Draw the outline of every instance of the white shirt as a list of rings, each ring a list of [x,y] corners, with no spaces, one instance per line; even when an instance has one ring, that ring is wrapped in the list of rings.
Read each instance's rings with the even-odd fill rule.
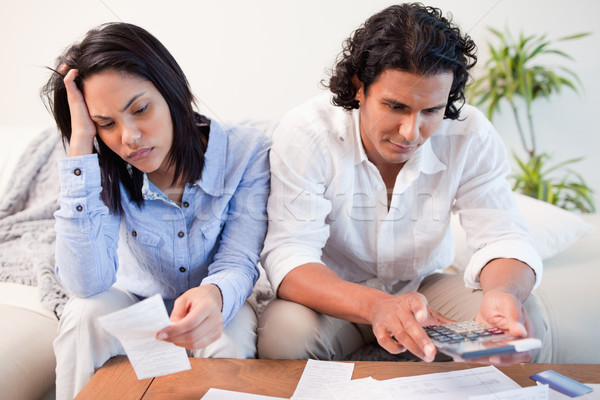
[[[323,263],[345,280],[360,283],[391,293],[405,293],[415,291],[423,278],[450,265],[454,257],[454,242],[450,225],[450,212],[458,213],[463,227],[467,231],[469,245],[475,252],[465,271],[465,282],[468,287],[479,288],[479,272],[488,262],[496,258],[516,258],[528,264],[536,273],[536,287],[542,278],[542,262],[535,249],[528,229],[518,210],[506,178],[509,168],[504,145],[490,122],[475,108],[465,104],[459,120],[444,120],[431,138],[419,148],[397,176],[389,209],[386,187],[376,167],[368,159],[360,138],[358,110],[348,111],[331,104],[329,94],[312,99],[289,112],[275,130],[270,154],[271,170],[271,192],[268,204],[269,226],[261,259],[275,292],[288,272],[299,266],[308,263]]]

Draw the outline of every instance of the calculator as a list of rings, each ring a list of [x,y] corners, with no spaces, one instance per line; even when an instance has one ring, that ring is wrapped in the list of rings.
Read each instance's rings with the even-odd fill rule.
[[[502,330],[497,328],[474,321],[464,321],[434,326],[424,327],[425,331],[439,351],[456,359],[465,360],[486,357],[503,354],[533,350],[541,347],[541,340],[534,338],[525,338],[513,336]]]

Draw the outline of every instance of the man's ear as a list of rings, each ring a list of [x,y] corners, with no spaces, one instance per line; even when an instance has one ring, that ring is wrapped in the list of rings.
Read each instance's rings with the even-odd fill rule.
[[[356,94],[355,98],[359,103],[364,101],[364,87],[363,83],[359,80],[358,76],[355,74],[352,78],[352,82],[356,89]]]

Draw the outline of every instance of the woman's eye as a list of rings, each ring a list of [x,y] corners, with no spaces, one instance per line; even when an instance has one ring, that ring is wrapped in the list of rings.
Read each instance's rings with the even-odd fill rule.
[[[97,126],[102,129],[107,129],[113,126],[114,124],[114,122],[108,122],[110,123],[100,124]]]
[[[135,114],[141,114],[145,112],[148,108],[149,105],[146,105],[138,109],[133,113]]]

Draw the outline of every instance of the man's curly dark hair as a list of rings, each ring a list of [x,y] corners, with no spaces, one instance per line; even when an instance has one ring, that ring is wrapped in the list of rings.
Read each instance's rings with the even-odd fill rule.
[[[423,5],[419,3],[407,3],[389,7],[371,17],[345,41],[343,50],[333,68],[332,75],[327,85],[333,94],[333,103],[348,110],[359,108],[359,103],[356,99],[357,89],[351,80],[356,76],[362,83],[366,94],[369,87],[385,69],[393,69],[426,76],[447,72],[452,72],[454,76],[444,117],[450,119],[457,119],[465,99],[464,91],[470,76],[468,71],[476,64],[476,46],[469,36],[465,34],[447,18],[443,17],[440,9]]]

